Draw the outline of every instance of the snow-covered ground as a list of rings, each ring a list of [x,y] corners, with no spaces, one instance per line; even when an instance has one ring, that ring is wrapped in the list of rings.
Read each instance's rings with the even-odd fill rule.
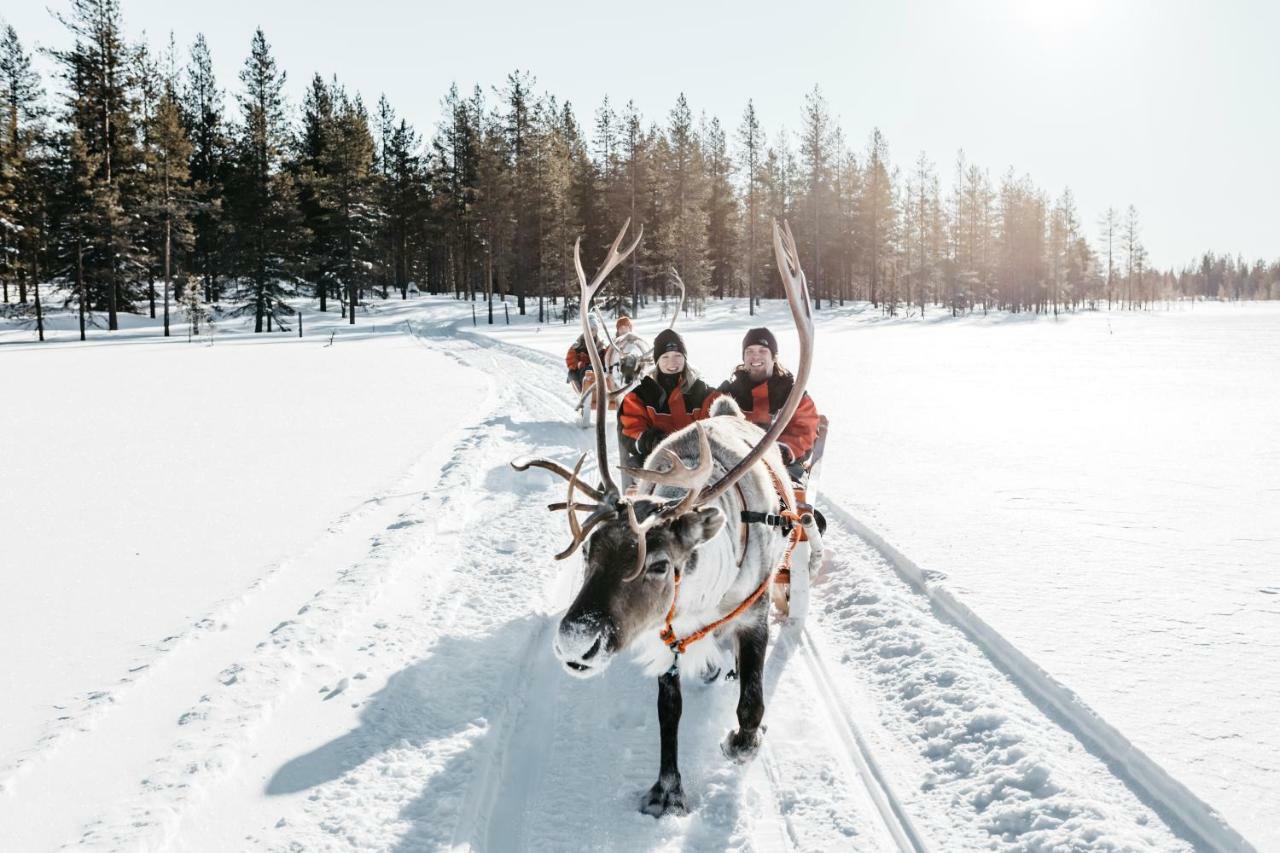
[[[1280,679],[1269,665],[1280,642],[1280,466],[1274,444],[1280,386],[1280,310],[1270,306],[1204,306],[1140,315],[884,321],[864,305],[822,312],[813,396],[834,422],[822,487],[830,496],[835,563],[802,634],[784,635],[769,663],[766,750],[745,769],[725,763],[716,746],[733,719],[734,686],[687,691],[680,754],[694,813],[656,822],[635,811],[657,768],[653,682],[624,664],[587,683],[564,677],[550,655],[550,630],[575,589],[576,565],[551,561],[569,533],[543,506],[562,497],[558,479],[508,469],[509,459],[534,452],[571,460],[591,439],[573,425],[560,359],[573,331],[514,318],[513,326],[471,329],[469,307],[444,298],[380,305],[354,329],[308,324],[308,338],[242,335],[226,323],[214,346],[149,338],[147,322],[111,341],[26,345],[30,332],[0,327],[1,431],[9,448],[0,479],[0,545],[8,590],[0,620],[7,656],[0,729],[0,833],[8,848],[349,849],[896,849],[887,810],[927,849],[1191,849],[1188,815],[1148,799],[1143,771],[1108,764],[1092,735],[1037,693],[1036,679],[1063,686],[1261,850],[1280,845]],[[713,377],[729,371],[748,318],[742,303],[723,303],[682,324],[694,363]],[[763,317],[795,352],[781,306],[767,304]],[[1030,673],[995,648],[999,639],[1048,673]],[[942,595],[971,608],[974,622],[955,617]],[[927,570],[927,596],[902,578]],[[637,331],[652,335],[659,320],[645,313]]]
[[[1280,305],[1184,304],[1148,313],[1085,313],[1054,318],[1025,315],[888,319],[863,304],[819,312],[817,364],[810,386],[821,411],[834,421],[822,485],[831,498],[870,525],[922,568],[947,574],[950,587],[978,614],[1261,847],[1280,847],[1280,455]],[[678,323],[689,336],[691,361],[710,377],[723,377],[737,360],[742,330],[764,322],[781,334],[784,358],[797,350],[783,306],[768,303],[754,320],[740,303],[710,304],[704,317]],[[502,326],[494,336],[559,355],[562,341],[525,327]],[[641,317],[637,331],[650,337],[663,321]]]

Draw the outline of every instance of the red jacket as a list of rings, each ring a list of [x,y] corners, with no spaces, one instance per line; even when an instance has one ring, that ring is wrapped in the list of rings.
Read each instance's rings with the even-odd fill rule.
[[[668,435],[694,422],[708,417],[711,406],[721,393],[711,389],[691,368],[686,368],[684,375],[669,394],[665,393],[652,372],[646,376],[637,387],[626,395],[619,410],[618,417],[627,451],[636,463],[646,455],[649,448],[640,446],[640,438],[650,430]]]
[[[787,399],[793,386],[794,378],[790,373],[776,373],[765,381],[754,383],[744,369],[738,369],[732,378],[721,385],[719,391],[731,395],[743,411],[748,420],[767,430]],[[794,460],[803,460],[811,450],[818,436],[819,414],[807,391],[803,396],[791,420],[778,438],[778,443],[787,447]]]
[[[569,370],[579,371],[589,368],[591,363],[588,350],[583,336],[580,335],[567,351],[565,362]],[[597,338],[597,346],[603,352],[604,347]]]

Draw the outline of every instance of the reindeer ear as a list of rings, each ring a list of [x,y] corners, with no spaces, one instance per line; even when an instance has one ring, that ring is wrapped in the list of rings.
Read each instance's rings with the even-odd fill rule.
[[[720,532],[725,522],[725,516],[716,506],[699,508],[681,515],[673,524],[673,531],[683,546],[690,549],[698,547],[711,539]]]

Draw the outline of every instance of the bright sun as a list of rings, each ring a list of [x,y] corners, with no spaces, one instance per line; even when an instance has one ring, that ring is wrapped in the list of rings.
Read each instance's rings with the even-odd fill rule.
[[[1085,25],[1094,18],[1097,8],[1098,0],[1014,0],[1013,5],[1016,16],[1032,28],[1046,32],[1070,31],[1075,30]]]

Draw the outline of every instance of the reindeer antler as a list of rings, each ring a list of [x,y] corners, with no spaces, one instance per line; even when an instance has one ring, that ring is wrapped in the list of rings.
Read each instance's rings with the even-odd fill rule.
[[[615,511],[611,507],[598,505],[591,507],[592,512],[585,523],[579,524],[576,513],[580,506],[574,502],[575,487],[581,485],[578,475],[587,456],[584,452],[579,459],[568,481],[567,496],[565,506],[573,539],[567,547],[555,556],[555,560],[562,560],[570,556],[579,546],[598,522]]]
[[[670,275],[680,290],[680,296],[679,303],[668,324],[668,329],[672,329],[683,307],[686,296],[686,287],[681,277],[674,267],[669,270]]]
[[[679,487],[688,490],[679,502],[664,508],[663,513],[669,515],[678,515],[690,509],[710,476],[713,468],[713,459],[709,440],[706,431],[694,424],[699,440],[697,465],[687,467],[677,454],[666,447],[663,452],[672,464],[667,470],[657,470],[647,466],[639,468],[623,467],[623,471],[638,480]]]
[[[717,499],[761,459],[788,425],[803,397],[811,368],[814,342],[814,330],[806,278],[800,265],[797,248],[789,226],[784,219],[781,229],[776,220],[773,224],[773,238],[775,258],[799,336],[800,354],[792,389],[769,429],[752,450],[715,483],[703,490],[695,505],[705,505]]]
[[[594,279],[588,284],[580,254],[581,237],[575,241],[574,258],[576,271],[579,278],[581,290],[580,322],[592,367],[598,384],[603,382],[605,374],[602,358],[588,324],[588,313],[592,300],[611,271],[636,249],[643,235],[643,226],[639,229],[635,240],[621,253],[618,249],[630,223],[629,218],[619,231]],[[597,464],[603,483],[606,503],[617,500],[620,492],[609,471],[605,426],[607,407],[606,393],[598,393],[596,397]]]
[[[623,579],[627,582],[633,581],[643,572],[647,554],[645,535],[648,530],[664,518],[677,517],[693,507],[706,481],[711,475],[714,461],[706,432],[695,424],[699,440],[698,463],[693,466],[686,466],[677,454],[668,449],[663,450],[671,463],[671,468],[661,471],[645,467],[640,468],[626,467],[621,469],[638,480],[684,488],[687,492],[677,503],[665,505],[647,518],[643,524],[638,524],[631,501],[626,502],[629,523],[637,538],[637,559],[633,571]]]
[[[510,463],[513,469],[522,472],[526,471],[531,467],[536,467],[551,471],[567,480],[576,480],[576,473],[572,473],[559,463],[543,458],[536,458],[527,460],[517,459]],[[577,487],[594,500],[600,501],[604,498],[600,491],[578,480]]]

